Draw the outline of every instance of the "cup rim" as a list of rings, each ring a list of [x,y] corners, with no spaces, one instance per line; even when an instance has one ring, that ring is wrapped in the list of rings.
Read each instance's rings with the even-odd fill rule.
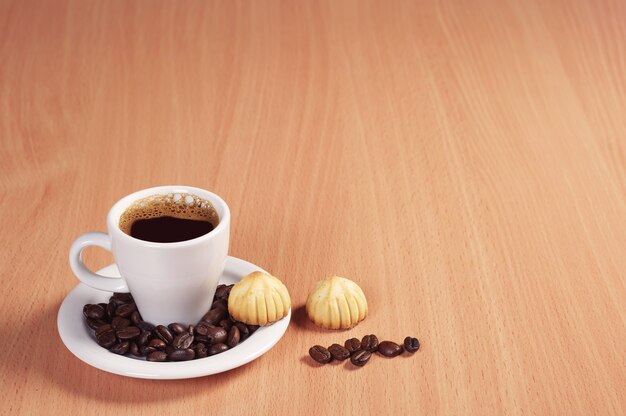
[[[198,244],[211,239],[220,234],[221,230],[225,229],[230,221],[230,209],[224,200],[216,194],[204,189],[190,186],[180,185],[166,185],[142,189],[127,195],[120,199],[112,206],[107,215],[107,224],[110,234],[115,233],[116,237],[127,240],[128,242],[156,248],[166,248],[183,247]],[[219,223],[213,230],[201,236],[188,240],[177,242],[164,243],[142,240],[131,236],[122,231],[119,227],[119,219],[123,212],[134,202],[138,200],[153,195],[166,194],[169,193],[189,193],[207,200],[213,204],[219,216]]]

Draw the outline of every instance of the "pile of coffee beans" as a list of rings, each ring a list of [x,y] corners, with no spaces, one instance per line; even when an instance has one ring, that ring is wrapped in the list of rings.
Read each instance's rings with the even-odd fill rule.
[[[94,331],[97,343],[115,354],[144,357],[149,361],[185,361],[215,355],[234,347],[246,339],[257,330],[259,326],[249,325],[236,321],[228,314],[228,296],[233,285],[218,285],[211,308],[195,326],[178,323],[156,326],[143,320],[130,293],[114,293],[108,303],[88,304],[84,306],[83,311],[87,325]]]
[[[346,340],[343,346],[336,343],[327,348],[319,345],[315,345],[309,349],[309,355],[317,362],[321,364],[325,364],[335,360],[342,361],[349,358],[353,365],[361,367],[368,363],[372,355],[377,352],[381,355],[389,358],[399,356],[405,351],[412,353],[416,352],[420,346],[418,339],[413,337],[406,337],[402,345],[396,343],[392,341],[379,341],[376,335],[371,334],[364,336],[361,340],[354,338]]]

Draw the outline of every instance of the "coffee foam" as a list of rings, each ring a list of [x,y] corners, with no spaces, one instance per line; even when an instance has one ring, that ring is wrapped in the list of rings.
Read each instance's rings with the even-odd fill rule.
[[[214,228],[219,224],[219,215],[213,206],[210,202],[199,197],[188,193],[170,193],[165,195],[154,195],[138,200],[128,207],[120,217],[119,224],[120,229],[125,233],[130,235],[131,226],[137,220],[169,216],[184,219],[191,219],[211,222]]]

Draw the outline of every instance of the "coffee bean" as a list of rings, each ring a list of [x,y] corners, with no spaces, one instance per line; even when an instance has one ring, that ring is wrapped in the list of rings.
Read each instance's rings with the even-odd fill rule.
[[[319,345],[315,345],[309,349],[309,355],[317,362],[321,364],[325,364],[330,362],[333,358],[331,353],[325,348]]]
[[[212,304],[210,309],[221,309],[228,310],[228,304],[227,300],[223,299],[219,299],[215,301]]]
[[[187,331],[190,335],[194,335],[195,330],[195,326],[193,325],[189,325],[187,329]]]
[[[114,331],[111,329],[106,331],[99,334],[96,338],[97,341],[99,345],[105,348],[109,348],[113,346],[117,341],[116,335]]]
[[[195,330],[196,334],[206,336],[208,332],[209,328],[210,328],[213,326],[206,323],[200,322],[199,324],[195,326]]]
[[[87,313],[91,304],[86,304],[85,306],[84,304],[83,310],[83,314],[85,318],[88,318],[88,314]]]
[[[105,324],[100,326],[96,329],[95,334],[97,336],[104,332],[109,331],[113,329],[111,325],[109,324]]]
[[[211,343],[210,342],[209,338],[203,335],[197,335],[194,337],[196,342],[203,343],[207,345]]]
[[[148,343],[153,334],[152,335],[152,331],[142,331],[136,341],[139,347],[144,346]]]
[[[344,344],[345,348],[352,354],[356,352],[361,350],[361,342],[359,339],[355,338],[351,338],[351,339],[346,340]]]
[[[118,330],[129,326],[130,325],[130,321],[129,320],[119,316],[117,316],[112,319],[111,324],[112,325],[114,329]]]
[[[328,349],[334,359],[337,360],[342,361],[350,357],[350,353],[348,349],[336,343],[331,345]]]
[[[198,343],[195,348],[196,352],[196,358],[204,358],[208,356],[208,351],[206,345],[203,343]]]
[[[173,336],[167,327],[166,327],[162,325],[158,325],[155,331],[157,336],[161,339],[167,344],[170,344],[173,340]]]
[[[116,303],[112,300],[107,304],[106,312],[109,319],[113,319],[116,315],[115,316],[115,311],[117,307]]]
[[[176,349],[172,344],[168,345],[167,345],[164,350],[168,356]]]
[[[233,325],[233,322],[227,319],[224,319],[219,322],[219,326],[223,328],[227,331],[231,331],[230,330]]]
[[[107,323],[103,320],[94,319],[90,318],[87,318],[86,321],[87,325],[93,330],[97,330],[97,328]]]
[[[371,357],[371,352],[363,350],[357,352],[351,356],[350,360],[353,365],[361,367],[365,365],[369,360]]]
[[[165,352],[161,351],[153,351],[147,355],[147,361],[162,362],[166,361],[167,359],[167,355]]]
[[[143,321],[141,317],[141,316],[137,310],[136,310],[131,314],[130,318],[131,322],[136,325]]]
[[[420,346],[420,344],[417,338],[411,337],[406,337],[404,340],[404,348],[407,352],[412,353],[413,353],[419,350]]]
[[[232,348],[236,346],[240,341],[240,332],[237,326],[232,326],[230,330],[228,335],[227,342],[228,347]]]
[[[249,332],[250,336],[251,335],[258,330],[259,326],[257,325],[247,325]]]
[[[195,352],[193,349],[187,348],[185,349],[177,349],[168,354],[167,358],[171,361],[183,361],[192,360],[195,356]]]
[[[229,296],[231,290],[234,285],[219,285],[216,290],[215,294],[215,298],[220,299],[227,299]]]
[[[217,343],[210,346],[207,351],[208,356],[216,355],[225,351],[228,350],[228,346],[226,344],[222,343]]]
[[[127,353],[129,349],[129,343],[128,341],[124,341],[114,345],[114,346],[108,350],[116,354],[123,355]]]
[[[155,329],[155,325],[152,324],[148,322],[143,321],[135,325],[138,327],[142,330],[147,331],[151,331]]]
[[[120,301],[124,303],[128,303],[133,301],[132,295],[129,293],[114,292],[113,296],[111,297],[114,299]]]
[[[159,338],[154,338],[156,339],[153,339],[148,342],[148,346],[157,350],[161,350],[165,349],[166,345],[166,344],[163,340]]]
[[[137,357],[141,357],[141,353],[140,353],[138,345],[134,342],[131,342],[129,348],[129,353]]]
[[[218,309],[213,309],[208,312],[202,317],[201,321],[207,323],[211,325],[217,325],[221,320],[225,318],[228,313],[227,310],[222,309],[220,308],[216,308]]]
[[[399,355],[403,352],[403,347],[394,342],[390,341],[382,341],[378,346],[378,352],[382,355],[386,357],[395,357]]]
[[[102,306],[98,305],[89,305],[89,306],[86,311],[86,316],[89,318],[94,319],[101,320],[105,319],[106,315],[106,311],[105,310]]]
[[[362,338],[361,343],[361,349],[367,351],[371,352],[375,352],[377,350],[379,343],[378,339],[375,335],[371,334],[372,335],[367,335]]]
[[[179,333],[174,339],[172,344],[175,348],[180,349],[186,349],[190,347],[194,340],[194,336],[189,334],[188,332],[182,332],[184,333]]]
[[[228,337],[228,334],[224,328],[218,327],[210,327],[206,335],[209,344],[225,343]]]
[[[157,350],[153,347],[144,346],[140,346],[139,349],[140,353],[142,356],[146,356]]]
[[[172,323],[168,325],[168,328],[172,333],[173,334],[177,335],[187,331],[187,327],[184,325],[180,323]]]
[[[127,340],[135,338],[139,336],[141,332],[142,331],[138,328],[133,326],[129,326],[121,329],[116,330],[116,333],[117,337],[121,340]]]
[[[136,309],[136,305],[133,303],[129,303],[127,304],[123,304],[117,307],[116,311],[116,315],[119,316],[126,318],[130,316]]]
[[[240,332],[240,342],[243,341],[249,337],[250,333],[248,327],[244,323],[240,322],[236,322],[235,324],[239,330]]]

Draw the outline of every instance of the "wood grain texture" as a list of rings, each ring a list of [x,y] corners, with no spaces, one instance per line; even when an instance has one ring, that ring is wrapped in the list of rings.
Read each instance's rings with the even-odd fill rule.
[[[152,1],[0,1],[0,269],[3,285],[0,336],[0,414],[102,414],[113,412],[144,414],[418,414],[622,415],[626,413],[626,34],[626,3],[579,1],[314,1],[310,2]],[[261,265],[286,282],[295,305],[293,324],[279,344],[259,360],[224,374],[192,380],[158,382],[120,378],[84,365],[64,348],[56,332],[55,317],[62,299],[77,282],[68,267],[67,254],[71,241],[81,232],[104,229],[107,209],[121,196],[146,186],[180,183],[211,189],[228,200],[233,215],[231,254]],[[301,308],[314,281],[336,273],[359,281],[370,302],[370,317],[348,332],[322,331],[308,323]],[[377,357],[359,371],[337,364],[317,369],[307,357],[308,347],[371,333],[398,341],[412,333],[423,341],[417,356],[390,360]],[[96,249],[87,258],[94,269],[112,260]]]

